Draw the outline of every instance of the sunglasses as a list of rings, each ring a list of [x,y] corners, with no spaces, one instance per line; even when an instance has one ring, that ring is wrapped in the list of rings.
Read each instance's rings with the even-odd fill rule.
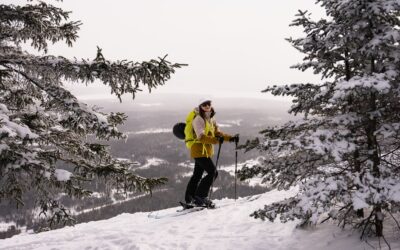
[[[206,107],[207,106],[211,106],[211,102],[209,101],[202,103],[201,106]]]

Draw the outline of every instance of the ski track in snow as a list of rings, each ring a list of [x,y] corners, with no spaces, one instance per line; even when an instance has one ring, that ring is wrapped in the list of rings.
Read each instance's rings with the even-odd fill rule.
[[[257,220],[249,216],[254,210],[262,208],[265,204],[280,200],[293,194],[295,190],[290,192],[272,191],[261,195],[248,198],[239,198],[236,202],[231,199],[216,200],[218,208],[214,210],[203,210],[181,215],[175,211],[181,207],[171,208],[159,211],[130,214],[122,214],[108,220],[78,224],[74,227],[70,227],[43,233],[27,235],[18,235],[8,239],[0,240],[0,250],[63,249],[82,249],[86,250],[95,249],[152,249],[262,249],[285,250],[291,249],[295,250],[306,249],[310,250],[321,249],[327,250],[348,249],[356,250],[360,249],[372,249],[366,243],[359,240],[358,233],[347,230],[342,230],[331,224],[320,225],[313,229],[304,230],[295,228],[296,222],[281,223]],[[400,249],[400,244],[392,239],[392,249]],[[372,239],[369,243],[378,246]],[[381,249],[386,249],[383,243]]]

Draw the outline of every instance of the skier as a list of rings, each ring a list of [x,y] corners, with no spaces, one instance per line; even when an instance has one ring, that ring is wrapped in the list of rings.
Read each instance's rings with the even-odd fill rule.
[[[194,158],[195,164],[193,174],[187,186],[185,194],[185,199],[186,203],[192,206],[196,206],[215,207],[214,203],[208,198],[209,190],[217,176],[218,175],[216,167],[211,158],[213,157],[214,151],[213,144],[223,143],[225,141],[235,142],[239,140],[239,135],[231,136],[220,131],[214,119],[215,111],[211,104],[211,98],[200,99],[198,107],[194,109],[194,115],[189,114],[188,117],[192,117],[191,123],[193,128],[189,127],[189,132],[185,128],[186,142],[190,152],[191,158]],[[205,170],[207,174],[203,179],[202,177]],[[190,118],[187,118],[187,124],[190,124]]]

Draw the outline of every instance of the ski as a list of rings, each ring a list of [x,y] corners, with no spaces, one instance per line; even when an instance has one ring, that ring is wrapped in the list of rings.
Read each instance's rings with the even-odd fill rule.
[[[182,207],[184,209],[182,209],[178,211],[188,210],[186,209],[200,208],[215,209],[216,207],[214,203],[212,206],[196,206],[192,204],[188,204],[184,202],[180,201],[179,203]]]
[[[195,206],[190,204],[184,203],[186,202],[179,201],[179,204],[182,206],[183,210],[188,209],[194,208]]]
[[[176,217],[185,215],[191,213],[203,210],[207,207],[194,207],[192,208],[182,208],[175,211],[175,212],[163,214],[159,214],[158,212],[153,213],[152,211],[148,216],[148,218],[159,219]]]
[[[181,213],[185,211],[189,212],[200,211],[208,207],[204,206],[197,206],[190,204],[184,203],[186,202],[179,201],[179,203],[182,207],[182,208],[177,210],[177,212]]]
[[[184,215],[195,212],[204,210],[205,209],[215,209],[219,207],[218,205],[218,207],[214,205],[212,207],[206,206],[193,206],[195,205],[184,203],[186,202],[179,201],[179,203],[182,207],[183,208],[179,209],[172,213],[163,214],[159,214],[158,211],[149,213],[148,218],[159,219],[165,218],[176,217]]]

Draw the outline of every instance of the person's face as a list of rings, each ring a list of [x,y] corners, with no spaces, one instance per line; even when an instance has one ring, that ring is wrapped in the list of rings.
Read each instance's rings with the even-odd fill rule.
[[[202,104],[201,105],[202,110],[206,112],[212,111],[211,110],[211,103],[212,102],[209,101],[205,102]]]

